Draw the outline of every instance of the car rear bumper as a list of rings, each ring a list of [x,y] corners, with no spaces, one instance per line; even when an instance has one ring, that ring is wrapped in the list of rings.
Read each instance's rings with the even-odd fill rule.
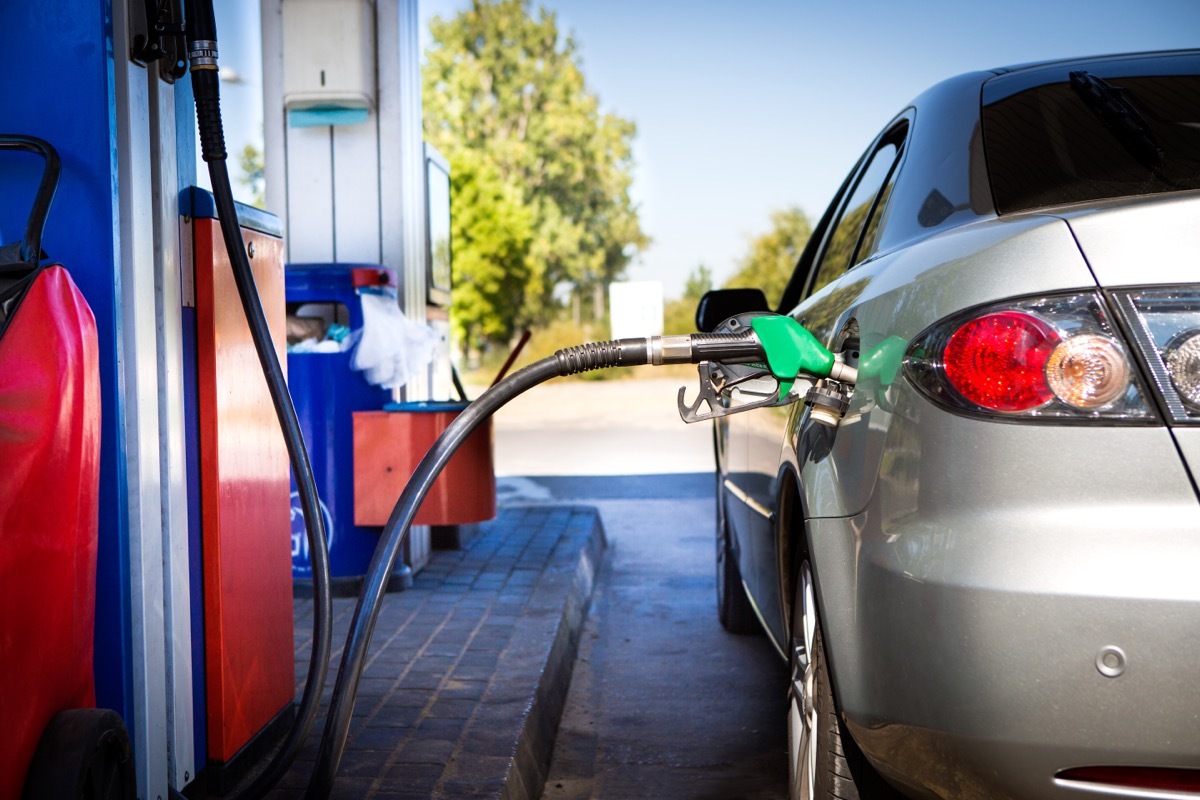
[[[1093,765],[1200,766],[1200,695],[1195,682],[1200,653],[1200,597],[1119,598],[999,591],[952,584],[949,578],[918,583],[910,576],[869,565],[863,575],[863,593],[902,599],[890,608],[872,607],[862,656],[872,662],[876,681],[868,707],[845,709],[864,751],[947,798],[1003,796],[996,789],[1025,800],[1073,795],[1055,784],[1055,775],[1067,768]],[[919,634],[901,639],[892,632],[915,614],[928,621]]]
[[[1094,765],[1200,767],[1200,574],[1200,505],[1165,428],[1108,430],[1105,448],[1117,447],[1097,463],[1079,462],[1081,429],[1042,427],[1032,440],[1053,451],[1020,448],[1020,427],[990,425],[1004,430],[1005,451],[989,452],[986,429],[971,454],[988,465],[992,480],[964,502],[941,494],[965,492],[977,476],[945,469],[934,446],[925,446],[922,484],[903,506],[896,498],[897,476],[884,476],[868,510],[854,518],[808,521],[823,622],[837,696],[855,738],[882,773],[933,798],[1009,797],[1022,800],[1087,796],[1087,792],[1055,782],[1061,769]],[[1026,472],[1028,487],[1010,477],[1023,460],[1052,468]],[[1077,472],[1057,495],[1052,487],[1070,457]],[[1116,797],[1171,796],[1117,791]],[[955,417],[950,427],[980,424]]]

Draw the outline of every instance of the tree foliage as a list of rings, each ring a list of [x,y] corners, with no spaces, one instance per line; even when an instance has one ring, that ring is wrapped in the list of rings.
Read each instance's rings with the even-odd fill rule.
[[[474,0],[472,6],[448,21],[436,16],[431,24],[431,43],[423,70],[424,134],[450,161],[453,175],[451,205],[455,219],[454,260],[454,313],[459,332],[495,341],[506,338],[519,327],[546,322],[556,312],[555,289],[565,282],[589,298],[594,287],[620,277],[631,257],[648,242],[630,198],[633,122],[600,111],[598,98],[587,89],[573,38],[561,35],[554,15],[540,8],[535,19],[526,0]],[[486,234],[466,227],[482,220],[495,222]],[[495,200],[501,204],[495,210],[477,207]],[[518,225],[507,233],[500,224],[512,222]]]
[[[739,264],[739,269],[725,284],[726,288],[756,287],[763,289],[772,308],[777,304],[812,232],[811,226],[805,214],[798,208],[794,207],[771,213],[771,230],[751,240],[749,251]]]
[[[531,270],[530,252],[533,235],[533,211],[523,204],[516,190],[504,183],[493,167],[474,153],[466,152],[458,158],[451,177],[452,216],[451,221],[451,239],[454,249],[453,267],[456,274],[452,307],[463,342],[504,341],[512,337],[515,325],[523,324],[522,315],[497,313],[497,309],[520,310]]]
[[[253,144],[246,144],[238,158],[241,174],[237,177],[240,184],[247,187],[251,194],[251,205],[260,208],[265,208],[265,163],[262,151]]]

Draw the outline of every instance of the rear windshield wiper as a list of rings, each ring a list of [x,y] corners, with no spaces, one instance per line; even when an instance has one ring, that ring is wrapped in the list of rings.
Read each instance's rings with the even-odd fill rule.
[[[1069,72],[1070,85],[1091,113],[1095,115],[1118,140],[1127,152],[1143,165],[1158,174],[1164,163],[1164,151],[1147,122],[1123,90],[1086,71],[1080,70]]]

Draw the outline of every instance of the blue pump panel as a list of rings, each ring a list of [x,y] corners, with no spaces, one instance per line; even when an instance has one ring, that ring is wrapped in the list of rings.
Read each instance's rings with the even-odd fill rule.
[[[365,574],[382,528],[354,525],[353,444],[352,414],[356,411],[379,410],[392,400],[392,392],[369,384],[360,373],[351,368],[352,349],[330,352],[292,352],[290,347],[287,361],[289,386],[308,448],[328,531],[331,575],[334,579],[357,579]],[[353,330],[360,330],[363,324],[362,305],[352,279],[355,269],[383,270],[379,265],[307,264],[288,265],[285,276],[289,318],[306,303],[344,307],[345,323]],[[293,546],[293,579],[308,580],[312,577],[303,518],[293,482],[292,532]]]
[[[199,480],[189,480],[187,488],[188,516],[188,546],[190,573],[190,586],[193,686],[193,744],[196,768],[201,770],[207,763],[207,711],[205,643],[201,527],[201,504]],[[184,412],[186,454],[186,468],[190,476],[200,476],[197,368],[197,355],[196,310],[189,307],[182,310],[182,343],[184,366],[183,375],[185,407]]]

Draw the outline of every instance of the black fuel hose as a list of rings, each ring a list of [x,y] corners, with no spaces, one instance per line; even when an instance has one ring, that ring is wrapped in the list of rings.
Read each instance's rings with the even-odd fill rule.
[[[234,795],[238,798],[258,798],[264,796],[288,770],[313,727],[327,674],[332,637],[332,601],[327,540],[311,465],[298,419],[265,317],[241,233],[229,179],[220,108],[215,24],[211,0],[187,0],[185,11],[190,68],[203,158],[208,165],[217,214],[239,296],[286,445],[305,521],[313,576],[314,598],[313,642],[305,685],[293,724],[279,749],[252,781]]]
[[[514,373],[485,391],[450,423],[419,463],[394,506],[369,565],[347,637],[314,770],[305,796],[306,800],[324,800],[329,797],[344,752],[358,688],[372,634],[380,611],[388,577],[392,572],[415,517],[433,483],[459,447],[479,425],[512,399],[551,378],[611,367],[674,363],[694,363],[719,353],[726,363],[761,361],[765,354],[754,334],[703,334],[699,335],[626,339],[585,344],[562,350]]]

